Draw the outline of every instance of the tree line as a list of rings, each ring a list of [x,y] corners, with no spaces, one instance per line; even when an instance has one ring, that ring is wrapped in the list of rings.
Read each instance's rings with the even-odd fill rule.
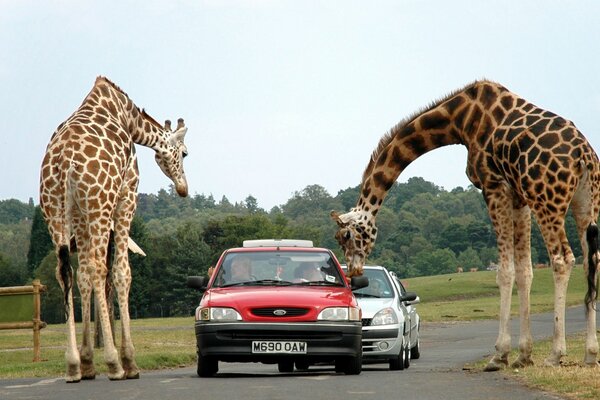
[[[204,274],[225,249],[241,245],[243,240],[262,238],[295,238],[312,240],[316,246],[331,248],[342,263],[344,258],[334,237],[337,225],[328,217],[331,210],[347,211],[355,205],[359,192],[359,186],[341,190],[333,197],[320,185],[311,185],[293,194],[286,203],[266,211],[258,206],[258,200],[250,194],[244,201],[232,203],[224,196],[218,201],[211,195],[202,194],[181,198],[170,188],[154,194],[139,194],[138,208],[129,234],[146,253],[146,257],[129,253],[133,279],[130,298],[130,312],[133,318],[190,315],[198,301],[197,294],[185,287],[186,276]],[[447,191],[421,178],[411,178],[405,183],[395,183],[378,214],[378,239],[367,263],[383,265],[395,271],[402,278],[455,272],[458,268],[483,270],[497,263],[496,239],[480,190],[471,186],[465,189],[460,187]],[[56,263],[51,242],[40,208],[31,200],[27,203],[12,199],[0,201],[0,286],[24,285],[37,277],[50,288],[43,301],[44,317],[47,322],[64,321],[61,291],[54,276]],[[539,230],[534,221],[532,236],[532,263],[548,263],[548,256]],[[581,252],[573,218],[569,216],[566,223],[567,233],[574,252],[580,262]]]

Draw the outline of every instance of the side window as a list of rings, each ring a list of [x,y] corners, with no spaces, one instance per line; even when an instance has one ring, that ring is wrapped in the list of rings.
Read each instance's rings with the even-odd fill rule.
[[[399,290],[401,295],[403,295],[407,292],[406,291],[404,287],[400,281],[395,275],[393,278]]]

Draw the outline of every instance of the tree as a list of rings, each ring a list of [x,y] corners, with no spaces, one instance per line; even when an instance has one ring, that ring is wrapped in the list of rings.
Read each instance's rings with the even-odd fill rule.
[[[476,268],[479,270],[483,265],[481,260],[477,252],[472,247],[468,247],[468,248],[460,253],[457,259],[459,266],[463,267],[464,271],[469,270],[472,268]]]
[[[28,274],[26,272],[23,266],[20,266],[12,262],[9,257],[2,253],[0,253],[0,287],[13,286],[18,286],[26,284]]]
[[[37,268],[43,259],[47,256],[49,252],[53,251],[53,244],[45,221],[42,214],[41,208],[37,206],[34,211],[29,244],[29,250],[27,256],[27,266],[31,275],[36,268]]]

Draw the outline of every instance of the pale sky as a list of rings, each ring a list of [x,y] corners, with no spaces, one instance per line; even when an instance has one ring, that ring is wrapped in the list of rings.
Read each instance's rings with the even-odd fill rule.
[[[224,194],[231,202],[240,202],[251,194],[265,210],[284,203],[295,193],[314,183],[322,186],[334,197],[339,190],[358,185],[371,153],[383,134],[403,118],[480,77],[496,81],[530,101],[575,122],[596,150],[600,151],[600,2],[593,0],[448,1],[260,0],[155,1],[0,0],[0,116],[4,127],[0,137],[0,199],[38,200],[39,168],[49,139],[56,127],[76,110],[99,74],[109,78],[158,121],[183,117],[188,127],[186,141],[189,152],[185,167],[191,194],[212,194],[218,202]],[[460,145],[433,150],[413,163],[399,179],[400,183],[418,175],[448,190],[470,184],[465,175],[466,149]],[[171,184],[154,162],[153,151],[138,146],[141,179],[139,192],[155,193]]]

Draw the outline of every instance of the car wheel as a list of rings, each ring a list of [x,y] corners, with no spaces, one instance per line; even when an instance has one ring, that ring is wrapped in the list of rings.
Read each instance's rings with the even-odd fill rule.
[[[300,371],[307,371],[309,368],[309,362],[307,361],[296,361],[295,364],[295,368]]]
[[[406,351],[406,347],[403,342],[399,354],[395,357],[389,360],[389,366],[390,370],[404,370],[405,366]]]
[[[405,350],[404,367],[406,369],[410,367],[411,351],[407,344],[407,346]]]
[[[362,371],[362,354],[360,354],[355,357],[351,357],[345,358],[340,361],[341,365],[341,372],[347,375],[359,375]],[[338,372],[338,360],[336,360],[336,372]]]
[[[203,377],[210,377],[214,375],[218,372],[218,360],[211,357],[199,355],[198,353],[197,358],[197,372],[198,376]]]
[[[411,349],[411,359],[419,359],[420,357],[420,340],[418,337],[416,344]]]
[[[278,362],[278,368],[279,372],[284,373],[289,373],[293,372],[294,368],[294,362],[291,360],[286,360]]]

